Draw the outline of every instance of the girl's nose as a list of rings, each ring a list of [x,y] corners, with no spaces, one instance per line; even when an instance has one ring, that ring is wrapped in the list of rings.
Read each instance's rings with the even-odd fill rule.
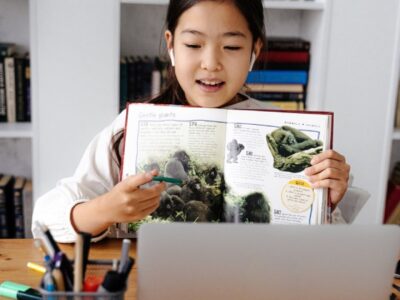
[[[208,71],[218,71],[222,69],[222,66],[220,61],[220,57],[217,50],[211,49],[207,49],[209,50],[204,51],[202,58],[201,64],[201,68]]]

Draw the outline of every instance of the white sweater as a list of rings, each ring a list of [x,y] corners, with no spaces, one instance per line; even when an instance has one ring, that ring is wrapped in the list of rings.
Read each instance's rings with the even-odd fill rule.
[[[98,134],[89,144],[75,172],[72,177],[61,179],[54,188],[39,198],[36,202],[33,213],[32,222],[32,228],[33,236],[37,237],[36,233],[35,222],[37,221],[47,226],[50,230],[56,241],[65,243],[74,242],[76,238],[76,233],[71,223],[71,209],[78,203],[90,200],[110,191],[119,182],[119,169],[115,161],[115,156],[112,149],[112,140],[113,136],[124,128],[126,112],[124,109],[112,123]],[[273,108],[265,103],[254,99],[249,99],[228,107],[230,108],[243,109],[250,109]],[[93,241],[97,241],[105,237],[108,233],[108,230],[101,235],[94,238]]]

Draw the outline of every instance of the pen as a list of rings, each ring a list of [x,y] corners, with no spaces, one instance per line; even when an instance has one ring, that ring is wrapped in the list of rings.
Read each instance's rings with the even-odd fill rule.
[[[0,284],[0,296],[2,296],[14,299],[27,300],[39,300],[43,299],[41,294],[38,290],[34,289],[29,286],[17,283],[10,281],[4,281],[4,282]]]
[[[180,179],[168,177],[160,176],[154,176],[152,180],[155,181],[165,182],[172,183],[178,185],[182,185],[183,181]]]
[[[27,265],[27,267],[33,270],[43,274],[46,272],[46,268],[38,264],[32,262],[28,262]]]
[[[83,237],[80,233],[76,236],[75,249],[74,247],[75,252],[74,265],[74,272],[73,291],[76,292],[81,292],[82,288],[83,279],[82,274],[83,254]]]
[[[129,239],[123,239],[122,244],[121,254],[120,261],[119,265],[118,272],[121,273],[124,267],[124,266],[127,262],[129,257],[129,253],[131,242]]]
[[[82,262],[82,279],[84,279],[85,278],[86,270],[89,258],[90,243],[91,241],[92,235],[89,233],[85,232],[81,232],[78,234],[82,235],[83,240],[83,244],[82,255],[83,255]]]

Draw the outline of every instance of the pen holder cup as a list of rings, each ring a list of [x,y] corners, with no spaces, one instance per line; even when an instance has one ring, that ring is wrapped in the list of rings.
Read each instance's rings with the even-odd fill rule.
[[[120,291],[114,292],[88,292],[84,291],[80,292],[66,291],[55,291],[53,292],[47,291],[41,288],[39,289],[42,295],[42,300],[123,300],[126,291],[126,287]],[[107,271],[111,270],[111,267],[116,260],[89,260],[87,266],[86,275],[86,279],[92,276],[97,277],[104,277]]]

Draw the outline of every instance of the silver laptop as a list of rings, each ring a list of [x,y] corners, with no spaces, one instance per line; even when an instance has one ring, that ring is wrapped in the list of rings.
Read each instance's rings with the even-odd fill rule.
[[[400,226],[364,225],[303,226],[287,225],[233,224],[199,224],[176,223],[172,224],[147,224],[140,227],[138,238],[138,300],[156,300],[172,299],[177,300],[216,299],[220,300],[247,299],[269,299],[334,300],[359,299],[368,300],[389,299],[394,272],[400,251]]]

